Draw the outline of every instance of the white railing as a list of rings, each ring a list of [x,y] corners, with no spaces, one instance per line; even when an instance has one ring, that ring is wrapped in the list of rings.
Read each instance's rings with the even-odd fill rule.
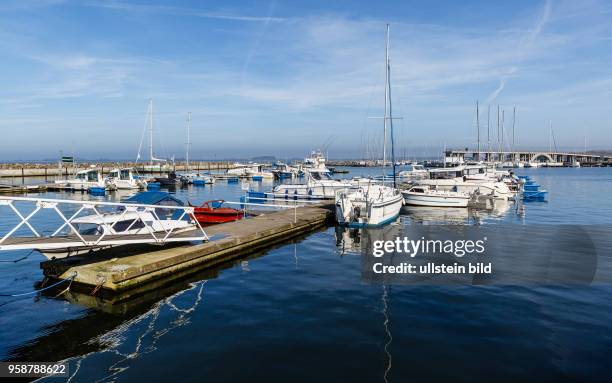
[[[245,217],[248,215],[248,206],[255,206],[272,208],[287,209],[294,209],[294,223],[297,223],[297,207],[304,207],[303,201],[297,200],[293,200],[291,204],[281,204],[277,203],[273,204],[267,203],[262,203],[248,202],[248,200],[264,200],[279,201],[274,199],[268,199],[261,197],[253,197],[245,196],[245,201],[238,202],[232,201],[224,201],[225,204],[232,205],[240,205],[243,209],[243,213]]]
[[[25,227],[38,239],[43,238],[69,238],[64,234],[60,235],[65,228],[69,228],[69,233],[74,234],[70,238],[80,246],[102,246],[131,243],[152,243],[163,244],[167,242],[209,240],[207,234],[194,217],[194,207],[182,206],[151,205],[125,202],[80,201],[71,200],[36,198],[0,196],[0,207],[7,206],[18,218],[17,224],[0,238],[0,250],[7,250],[14,249],[18,245],[8,246],[6,241],[10,238],[21,238],[18,247],[22,249],[28,248],[27,238],[13,236],[18,230]],[[175,226],[164,225],[165,220],[159,217],[157,209],[181,211],[180,215],[172,220],[181,221],[188,217],[190,222],[193,226],[193,234],[176,236]],[[60,224],[49,237],[41,235],[42,230],[36,228],[32,221],[40,212],[45,210],[55,212],[55,218],[59,218]],[[102,228],[94,233],[82,234],[75,226],[75,220],[82,217],[82,212],[86,212],[98,219],[94,222]],[[17,207],[16,203],[36,206],[30,213],[25,214]],[[115,230],[116,223],[124,221],[131,221],[127,228],[120,231]],[[140,221],[145,229],[137,232],[127,233]],[[107,223],[108,213],[120,214],[119,219]],[[45,248],[45,243],[37,240],[29,248]],[[76,212],[66,215],[60,207],[68,210],[76,208]],[[46,216],[45,225],[54,225]],[[76,245],[67,241],[66,247]],[[181,233],[190,227],[179,228]],[[107,238],[114,235],[122,238]],[[112,212],[103,210],[113,208]],[[125,218],[129,213],[130,217]]]

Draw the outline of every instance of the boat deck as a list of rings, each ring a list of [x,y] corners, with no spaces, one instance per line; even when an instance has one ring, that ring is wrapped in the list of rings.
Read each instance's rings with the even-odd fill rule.
[[[46,277],[53,278],[70,278],[76,271],[75,285],[91,289],[98,287],[105,293],[124,293],[129,290],[136,294],[148,288],[149,282],[175,279],[217,264],[246,255],[311,231],[324,225],[333,215],[332,204],[319,204],[262,214],[254,218],[207,227],[206,231],[210,238],[209,242],[193,245],[170,245],[162,247],[144,244],[145,248],[134,249],[129,246],[112,249],[85,256],[72,257],[44,262],[40,265]]]

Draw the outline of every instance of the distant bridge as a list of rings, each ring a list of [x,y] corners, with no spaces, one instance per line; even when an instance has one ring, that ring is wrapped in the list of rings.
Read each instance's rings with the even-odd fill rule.
[[[564,152],[532,151],[493,151],[483,150],[479,151],[466,148],[461,150],[451,149],[445,151],[446,162],[455,163],[460,163],[466,161],[505,162],[510,162],[550,163],[563,164],[568,166],[576,162],[586,166],[612,166],[612,156],[600,155],[592,154],[584,152],[580,153]]]

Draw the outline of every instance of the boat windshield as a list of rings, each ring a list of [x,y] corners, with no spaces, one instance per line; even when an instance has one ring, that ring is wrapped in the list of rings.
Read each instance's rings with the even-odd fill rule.
[[[476,167],[472,168],[466,168],[463,172],[467,175],[484,174],[485,172],[485,168],[481,167]]]
[[[117,171],[111,171],[109,174],[109,178],[119,178],[119,172]]]
[[[455,171],[451,170],[449,171],[430,171],[430,179],[451,179],[462,176],[461,171]]]
[[[99,235],[103,234],[103,228],[97,224],[91,223],[76,223],[74,225],[79,234],[84,235]]]
[[[140,229],[145,227],[145,225],[142,220],[138,219],[137,220],[133,219],[129,220],[125,220],[116,222],[113,226],[113,229],[117,232],[124,232],[129,229],[130,230],[135,230]]]
[[[314,179],[317,180],[332,180],[332,177],[326,172],[312,172],[311,174]]]
[[[128,169],[122,169],[120,173],[120,179],[123,180],[130,180],[130,170]]]
[[[182,214],[182,210],[172,209],[166,209],[161,207],[155,209],[155,212],[159,218],[159,219],[163,220],[170,219],[177,219]],[[173,200],[164,200],[157,204],[163,206],[180,206],[177,202]]]

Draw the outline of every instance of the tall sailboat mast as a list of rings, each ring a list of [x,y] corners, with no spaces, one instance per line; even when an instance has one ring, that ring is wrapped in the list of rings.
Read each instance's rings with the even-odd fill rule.
[[[395,189],[397,187],[396,182],[396,166],[394,144],[394,135],[393,122],[392,111],[391,90],[391,86],[390,77],[391,73],[389,53],[390,27],[387,23],[387,32],[386,55],[386,82],[388,105],[389,120],[391,143],[391,156],[393,176],[393,184]],[[386,123],[385,126],[386,129]]]
[[[150,111],[149,128],[149,151],[150,165],[153,165],[154,161],[153,148],[153,101],[154,100],[150,99],[149,107]]]
[[[191,112],[188,112],[187,125],[187,139],[186,158],[186,166],[188,169],[189,165],[189,160],[190,144],[191,146],[190,139],[191,117]]]
[[[491,156],[492,155],[491,150],[490,131],[490,104],[488,105],[487,120],[487,139],[488,149],[488,153],[486,157],[489,162],[491,162],[492,161]]]
[[[388,60],[389,38],[389,24],[387,24],[386,38],[385,59],[385,96],[384,113],[383,122],[384,126],[383,135],[383,182],[386,175],[385,173],[386,161],[387,130],[388,110],[388,95],[389,91],[388,86],[389,82],[388,81],[389,74],[388,73]]]

